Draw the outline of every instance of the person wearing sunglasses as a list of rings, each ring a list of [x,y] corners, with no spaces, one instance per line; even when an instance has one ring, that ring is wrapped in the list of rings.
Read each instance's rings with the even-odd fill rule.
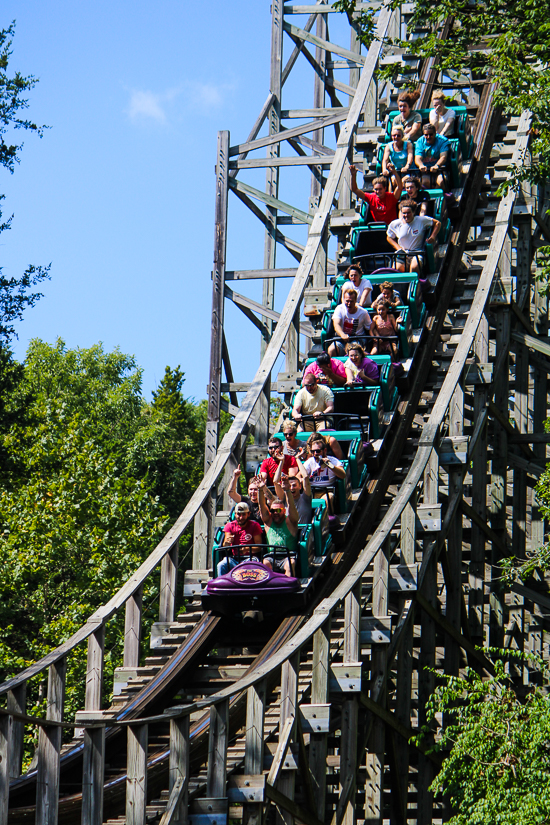
[[[304,467],[307,472],[312,486],[319,488],[332,486],[337,479],[345,479],[346,473],[345,469],[341,461],[336,458],[327,455],[327,444],[325,440],[322,436],[318,436],[311,440],[310,448],[311,457],[304,463]],[[326,497],[329,508],[329,512],[333,512],[334,506],[332,493],[327,490],[325,494],[316,496],[318,498]]]
[[[296,468],[296,461],[293,455],[288,454],[284,454],[282,442],[277,438],[271,437],[268,443],[268,449],[269,455],[260,465],[259,477],[272,487],[275,474],[281,461],[283,465],[283,472],[287,474],[290,468]]]
[[[259,501],[265,528],[269,552],[263,557],[263,563],[267,568],[276,572],[284,573],[288,577],[295,576],[296,560],[298,543],[299,519],[294,499],[290,492],[289,478],[281,478],[281,485],[284,495],[284,500],[274,499],[267,505],[264,494],[265,482],[259,482]]]
[[[284,491],[281,485],[282,480],[286,477],[288,478],[290,493],[294,500],[298,514],[300,525],[309,524],[312,520],[313,515],[312,506],[312,498],[311,487],[308,474],[298,455],[296,455],[296,459],[298,467],[297,473],[294,475],[283,476],[281,464],[275,476],[274,481],[275,494],[279,499],[284,500]]]

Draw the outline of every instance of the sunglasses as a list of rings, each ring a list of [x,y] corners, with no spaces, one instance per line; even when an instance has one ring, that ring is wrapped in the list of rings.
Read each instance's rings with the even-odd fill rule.
[[[311,451],[313,454],[322,453],[325,451],[322,449],[312,449]]]

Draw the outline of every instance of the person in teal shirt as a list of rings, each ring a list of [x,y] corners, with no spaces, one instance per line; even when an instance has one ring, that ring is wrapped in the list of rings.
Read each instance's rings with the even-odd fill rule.
[[[293,496],[289,494],[290,486],[288,478],[281,478],[281,484],[285,497],[285,501],[275,499],[267,506],[264,492],[265,482],[259,482],[259,501],[266,534],[269,551],[263,558],[263,563],[268,569],[284,573],[287,577],[295,576],[296,560],[298,544],[299,520],[298,514]]]
[[[422,184],[425,188],[429,188],[435,184],[446,192],[447,182],[443,171],[446,164],[450,148],[449,142],[445,137],[438,135],[433,125],[428,123],[423,126],[423,136],[415,143],[415,163],[422,175]]]

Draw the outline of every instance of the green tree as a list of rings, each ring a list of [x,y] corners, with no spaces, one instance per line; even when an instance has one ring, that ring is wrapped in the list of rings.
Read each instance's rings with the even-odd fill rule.
[[[11,76],[8,72],[8,66],[11,55],[12,38],[15,31],[15,21],[8,28],[0,30],[0,164],[12,174],[19,159],[19,153],[23,145],[11,141],[10,134],[15,130],[24,130],[33,132],[42,138],[45,128],[22,116],[22,112],[29,106],[26,94],[39,82],[32,75],[24,76],[18,72]],[[30,265],[20,278],[5,278],[0,267],[0,347],[5,346],[15,333],[14,321],[21,320],[25,308],[33,306],[42,297],[41,293],[30,291],[49,276],[50,267],[35,266]],[[12,217],[0,224],[0,232],[10,228]],[[0,194],[0,201],[5,197]]]
[[[450,751],[431,789],[447,796],[455,814],[447,821],[452,825],[536,825],[550,821],[550,705],[547,695],[540,688],[533,688],[522,702],[516,694],[513,682],[506,672],[506,665],[500,657],[514,657],[514,651],[493,651],[495,675],[487,680],[469,668],[462,678],[446,676],[429,701],[427,709],[429,722],[439,727],[439,741],[435,750]],[[515,653],[521,665],[527,664],[540,670],[548,683],[548,667],[540,660]],[[437,721],[443,715],[453,721],[441,729]]]
[[[0,449],[9,459],[0,490],[0,648],[0,678],[4,678],[48,652],[73,633],[94,610],[110,598],[151,551],[164,532],[173,510],[180,512],[193,489],[194,477],[201,474],[204,433],[201,410],[181,396],[183,373],[169,370],[151,405],[141,395],[141,373],[133,358],[116,350],[107,354],[99,344],[88,349],[68,349],[60,339],[53,347],[37,339],[31,342],[23,368],[10,362],[15,375],[12,390],[4,400],[6,426],[0,432]],[[108,670],[115,667],[122,643],[120,616],[107,628]],[[70,713],[82,705],[83,679],[72,679],[66,711]],[[154,578],[144,592],[144,607],[151,605],[151,619],[158,594],[158,583]],[[80,676],[85,652],[79,651],[70,666]],[[39,704],[36,685],[31,690],[31,703]],[[24,406],[24,419],[16,414]],[[169,469],[173,459],[177,469]]]

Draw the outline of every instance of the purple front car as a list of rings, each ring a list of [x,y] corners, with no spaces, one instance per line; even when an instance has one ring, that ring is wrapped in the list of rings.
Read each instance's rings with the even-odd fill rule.
[[[301,587],[299,580],[271,570],[259,562],[245,561],[233,568],[229,573],[209,581],[202,599],[204,607],[226,614],[232,614],[250,609],[260,609],[264,611],[280,613],[300,607],[302,599]]]

